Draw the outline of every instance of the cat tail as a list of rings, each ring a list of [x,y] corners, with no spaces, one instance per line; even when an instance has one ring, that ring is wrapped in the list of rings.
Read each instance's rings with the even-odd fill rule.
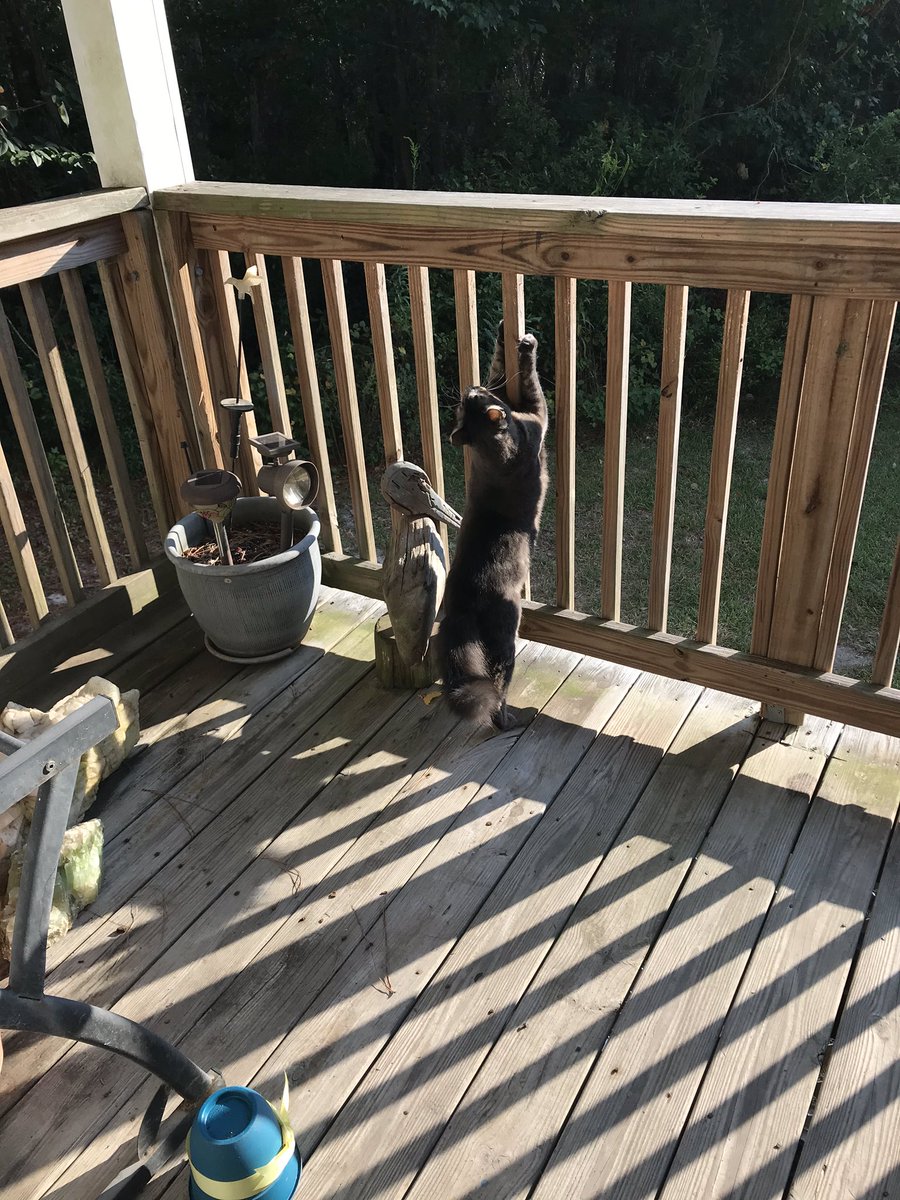
[[[489,672],[483,647],[477,639],[471,636],[470,630],[444,625],[441,638],[444,678],[444,692],[453,711],[465,719],[488,725],[501,707],[503,698],[499,686]]]
[[[465,719],[489,726],[500,708],[502,700],[499,689],[494,681],[486,676],[456,681],[447,687],[446,692],[449,703],[454,712]]]

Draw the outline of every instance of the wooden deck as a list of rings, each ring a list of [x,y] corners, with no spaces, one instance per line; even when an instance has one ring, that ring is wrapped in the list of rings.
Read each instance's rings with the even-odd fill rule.
[[[458,724],[442,702],[379,690],[371,672],[374,601],[327,591],[307,645],[287,662],[241,671],[203,653],[198,631],[173,599],[108,639],[105,660],[69,663],[56,687],[99,669],[142,691],[143,748],[101,797],[108,845],[102,896],[50,958],[49,990],[112,1006],[180,1043],[196,1060],[274,1097],[288,1072],[292,1116],[304,1158],[303,1200],[689,1200],[900,1197],[900,834],[892,836],[900,795],[900,741],[816,720],[792,735],[758,721],[753,703],[531,643],[521,646],[514,701],[539,711],[522,732],[485,738]],[[0,1089],[0,1197],[92,1200],[133,1155],[138,1122],[156,1085],[128,1063],[91,1048],[8,1035]],[[147,1189],[148,1198],[186,1196],[183,1169]]]

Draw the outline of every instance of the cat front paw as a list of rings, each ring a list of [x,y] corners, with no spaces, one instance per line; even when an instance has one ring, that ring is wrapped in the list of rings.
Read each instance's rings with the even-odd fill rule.
[[[525,358],[530,358],[534,357],[537,347],[537,339],[532,333],[525,333],[518,343],[518,352],[520,357]]]

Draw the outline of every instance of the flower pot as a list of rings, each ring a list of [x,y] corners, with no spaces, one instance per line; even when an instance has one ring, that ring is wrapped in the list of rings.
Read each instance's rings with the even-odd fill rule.
[[[279,657],[296,649],[307,632],[316,607],[321,579],[321,562],[318,538],[321,523],[313,509],[305,508],[294,513],[295,542],[288,550],[256,562],[227,566],[206,566],[182,557],[185,550],[214,540],[211,524],[197,514],[187,515],[173,526],[166,538],[164,551],[176,570],[181,590],[197,622],[207,635],[207,648],[228,660],[256,661]],[[231,521],[232,531],[256,522],[270,522],[277,531],[282,512],[277,501],[269,497],[246,497],[237,499]]]

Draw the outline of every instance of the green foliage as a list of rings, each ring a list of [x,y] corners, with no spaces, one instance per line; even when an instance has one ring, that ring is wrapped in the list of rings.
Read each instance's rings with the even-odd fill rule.
[[[185,0],[168,11],[198,177],[292,183],[632,196],[900,202],[900,6],[876,0],[744,0],[633,0],[391,0],[375,6],[351,0],[262,0],[251,5]],[[7,0],[9,16],[0,62],[0,191],[8,204],[92,184],[96,179],[61,15],[55,0]],[[686,407],[701,410],[713,403],[725,299],[722,292],[696,291],[690,299],[684,393]],[[630,395],[632,417],[652,417],[658,402],[663,296],[660,287],[634,287]],[[761,410],[777,392],[787,314],[786,297],[753,297],[744,372],[744,391]],[[596,425],[604,416],[606,287],[588,282],[579,288],[577,339],[580,418]],[[347,268],[353,348],[364,433],[374,460],[381,435],[362,274]],[[442,404],[452,407],[457,366],[450,273],[431,272],[435,350]],[[389,290],[403,416],[417,413],[415,369],[404,271],[389,269]],[[553,288],[547,280],[527,281],[527,320],[541,341],[540,364],[553,402]],[[311,270],[321,389],[336,456],[340,454],[339,421],[320,290]],[[482,363],[486,365],[501,304],[497,278],[478,278]],[[289,324],[275,297],[282,346],[290,350]],[[265,408],[265,384],[258,370],[251,375],[255,399]]]

